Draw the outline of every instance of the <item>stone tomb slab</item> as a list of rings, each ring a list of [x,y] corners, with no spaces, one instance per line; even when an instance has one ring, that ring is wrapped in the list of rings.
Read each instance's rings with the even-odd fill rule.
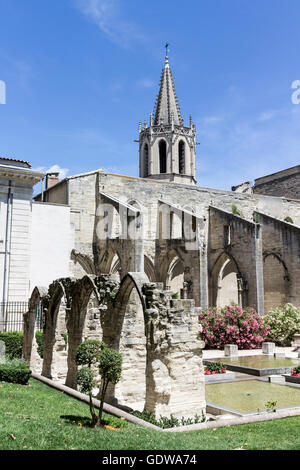
[[[230,371],[226,371],[226,373],[218,374],[205,375],[205,382],[206,384],[210,383],[214,383],[227,381],[231,381],[235,380],[236,375],[234,372]]]
[[[204,359],[202,363],[207,364],[211,362],[221,361],[226,367],[229,370],[257,376],[264,376],[284,374],[288,374],[292,369],[300,364],[300,360],[291,358],[282,357],[282,358],[266,355],[252,355],[254,356],[249,356],[227,357],[215,359]]]
[[[207,409],[214,414],[219,414],[230,413],[235,415],[242,416],[266,412],[268,402],[276,402],[275,406],[276,410],[300,408],[300,388],[294,385],[286,385],[271,383],[263,379],[254,379],[237,381],[211,384],[206,385],[206,393]]]

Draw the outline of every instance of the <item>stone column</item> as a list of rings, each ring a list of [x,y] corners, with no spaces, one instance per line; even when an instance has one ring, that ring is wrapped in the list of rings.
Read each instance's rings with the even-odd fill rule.
[[[68,368],[66,380],[65,385],[76,390],[77,390],[77,382],[76,377],[78,369],[76,362],[76,353],[78,348],[82,341],[82,330],[76,329],[71,327],[68,331],[68,339],[69,343],[68,348],[68,358],[67,360],[68,364]]]
[[[149,411],[153,411],[156,417],[173,415],[178,418],[200,416],[206,411],[205,394],[204,371],[202,360],[202,349],[205,345],[196,338],[201,327],[198,323],[198,311],[194,307],[194,300],[171,300],[166,298],[161,291],[156,289],[146,292],[147,301],[149,308],[145,311],[147,350],[146,381],[146,397],[145,408]]]
[[[208,225],[202,220],[197,219],[197,240],[199,252],[199,259],[200,281],[200,304],[201,308],[206,309],[208,308],[208,258],[207,254],[208,232]]]
[[[255,231],[255,253],[256,273],[257,307],[257,311],[262,317],[264,314],[264,287],[263,266],[262,243],[261,230],[261,226],[258,224],[256,224]]]

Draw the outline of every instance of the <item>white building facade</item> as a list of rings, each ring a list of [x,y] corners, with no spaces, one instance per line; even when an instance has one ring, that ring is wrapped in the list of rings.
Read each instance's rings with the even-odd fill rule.
[[[5,325],[13,311],[15,314],[18,303],[18,312],[20,319],[34,285],[47,285],[55,278],[69,275],[69,261],[72,248],[72,228],[70,224],[70,208],[65,205],[32,203],[33,186],[44,178],[44,174],[33,170],[28,162],[7,158],[0,158],[0,307],[0,330],[5,329]],[[54,250],[56,254],[54,261]]]

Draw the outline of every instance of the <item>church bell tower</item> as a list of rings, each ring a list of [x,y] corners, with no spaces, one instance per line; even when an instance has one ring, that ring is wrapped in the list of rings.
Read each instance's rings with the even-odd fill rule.
[[[146,121],[143,126],[139,122],[139,143],[140,165],[139,175],[143,178],[149,178],[169,182],[188,184],[196,184],[196,129],[191,116],[188,128],[184,124],[177,98],[172,74],[169,62],[168,55],[166,55],[165,62],[161,77],[159,94],[155,105],[154,114],[150,113],[149,126]]]

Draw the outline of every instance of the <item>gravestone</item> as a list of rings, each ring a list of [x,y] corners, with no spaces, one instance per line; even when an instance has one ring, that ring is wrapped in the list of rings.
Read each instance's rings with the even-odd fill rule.
[[[300,334],[295,334],[293,338],[292,348],[293,347],[295,348],[294,351],[299,351],[300,349]]]
[[[275,343],[271,342],[263,342],[262,345],[262,353],[265,354],[270,355],[274,355],[275,351]]]
[[[238,356],[238,346],[233,344],[226,344],[224,347],[224,353],[225,357],[234,356]]]

